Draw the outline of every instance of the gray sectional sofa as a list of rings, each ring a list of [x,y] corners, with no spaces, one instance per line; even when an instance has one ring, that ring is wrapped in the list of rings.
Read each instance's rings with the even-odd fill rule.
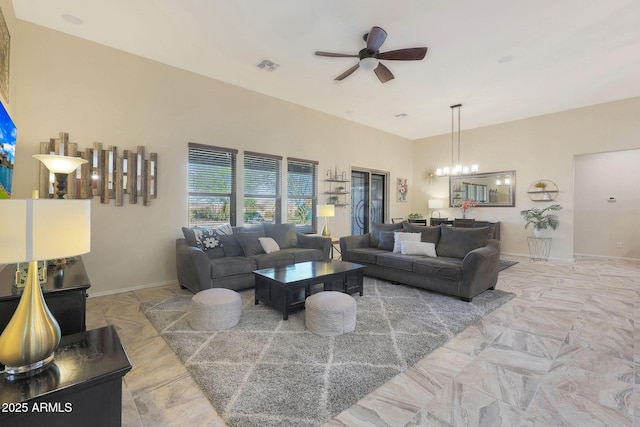
[[[494,289],[497,282],[499,268],[500,242],[494,239],[491,228],[458,228],[442,225],[438,227],[419,226],[405,222],[401,224],[372,224],[371,232],[364,235],[345,236],[339,239],[343,260],[365,265],[365,275],[422,288],[458,297],[466,301],[471,301],[473,297],[488,289]],[[429,251],[431,256],[425,255],[423,250],[398,251],[397,238],[405,233],[419,233],[421,237],[409,236],[423,243],[410,244],[406,243],[401,245],[413,249],[418,245],[434,249]]]
[[[296,232],[294,224],[261,224],[249,227],[227,227],[218,229],[182,228],[184,238],[176,238],[176,262],[178,281],[181,287],[186,288],[194,292],[215,287],[221,287],[236,290],[254,287],[253,270],[288,265],[309,261],[326,261],[330,260],[331,239],[315,235],[308,235]],[[260,242],[261,237],[270,237],[277,243],[279,250],[266,253]]]

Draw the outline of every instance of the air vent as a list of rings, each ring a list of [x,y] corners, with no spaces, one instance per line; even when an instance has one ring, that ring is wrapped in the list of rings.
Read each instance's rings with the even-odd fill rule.
[[[266,59],[255,65],[259,68],[271,72],[277,69],[280,65],[275,63],[272,61]]]

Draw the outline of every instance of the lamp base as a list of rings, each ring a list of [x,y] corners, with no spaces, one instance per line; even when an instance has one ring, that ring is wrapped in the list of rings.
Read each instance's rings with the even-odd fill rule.
[[[42,371],[48,367],[54,360],[54,354],[51,354],[42,360],[25,365],[21,366],[5,366],[5,373],[10,379],[13,377],[20,377],[32,375]]]
[[[38,272],[37,261],[30,261],[27,276],[26,284],[17,307],[11,319],[0,336],[0,362],[6,366],[5,372],[9,375],[19,375],[30,374],[48,367],[54,359],[54,353],[61,339],[61,333],[59,325],[51,313],[45,302],[38,280]]]
[[[331,235],[329,228],[327,223],[325,221],[325,225],[324,227],[321,235],[324,237],[330,237]]]

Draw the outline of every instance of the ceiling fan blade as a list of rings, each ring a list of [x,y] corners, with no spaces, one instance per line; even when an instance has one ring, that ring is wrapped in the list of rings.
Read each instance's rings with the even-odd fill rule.
[[[367,48],[371,53],[377,52],[386,39],[387,34],[381,27],[374,26],[368,34],[366,40],[367,44]]]
[[[428,47],[419,47],[417,48],[411,48],[395,50],[382,53],[378,54],[378,59],[391,60],[423,60],[427,52]]]
[[[390,80],[394,79],[394,75],[391,72],[386,66],[381,63],[379,63],[377,67],[373,70],[379,79],[382,83],[385,83]]]
[[[359,63],[358,63],[340,75],[335,78],[334,80],[336,80],[340,81],[347,77],[357,70],[359,67]]]
[[[319,56],[334,57],[359,57],[359,55],[355,54],[347,54],[335,53],[319,51],[315,51],[315,55]]]

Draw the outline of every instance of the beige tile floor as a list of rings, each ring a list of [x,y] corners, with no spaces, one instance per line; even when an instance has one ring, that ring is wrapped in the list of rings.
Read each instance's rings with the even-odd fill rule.
[[[640,328],[635,328],[635,320],[640,320],[639,301],[640,261],[611,260],[582,258],[573,263],[545,262],[532,263],[524,259],[517,265],[500,273],[498,288],[516,293],[517,297],[457,336],[409,369],[329,422],[328,426],[635,426],[640,427],[640,372],[634,371],[640,358]],[[123,426],[224,426],[223,422],[177,358],[139,309],[140,302],[185,293],[175,285],[88,299],[87,327],[91,329],[109,324],[115,324],[133,365],[123,382]]]

